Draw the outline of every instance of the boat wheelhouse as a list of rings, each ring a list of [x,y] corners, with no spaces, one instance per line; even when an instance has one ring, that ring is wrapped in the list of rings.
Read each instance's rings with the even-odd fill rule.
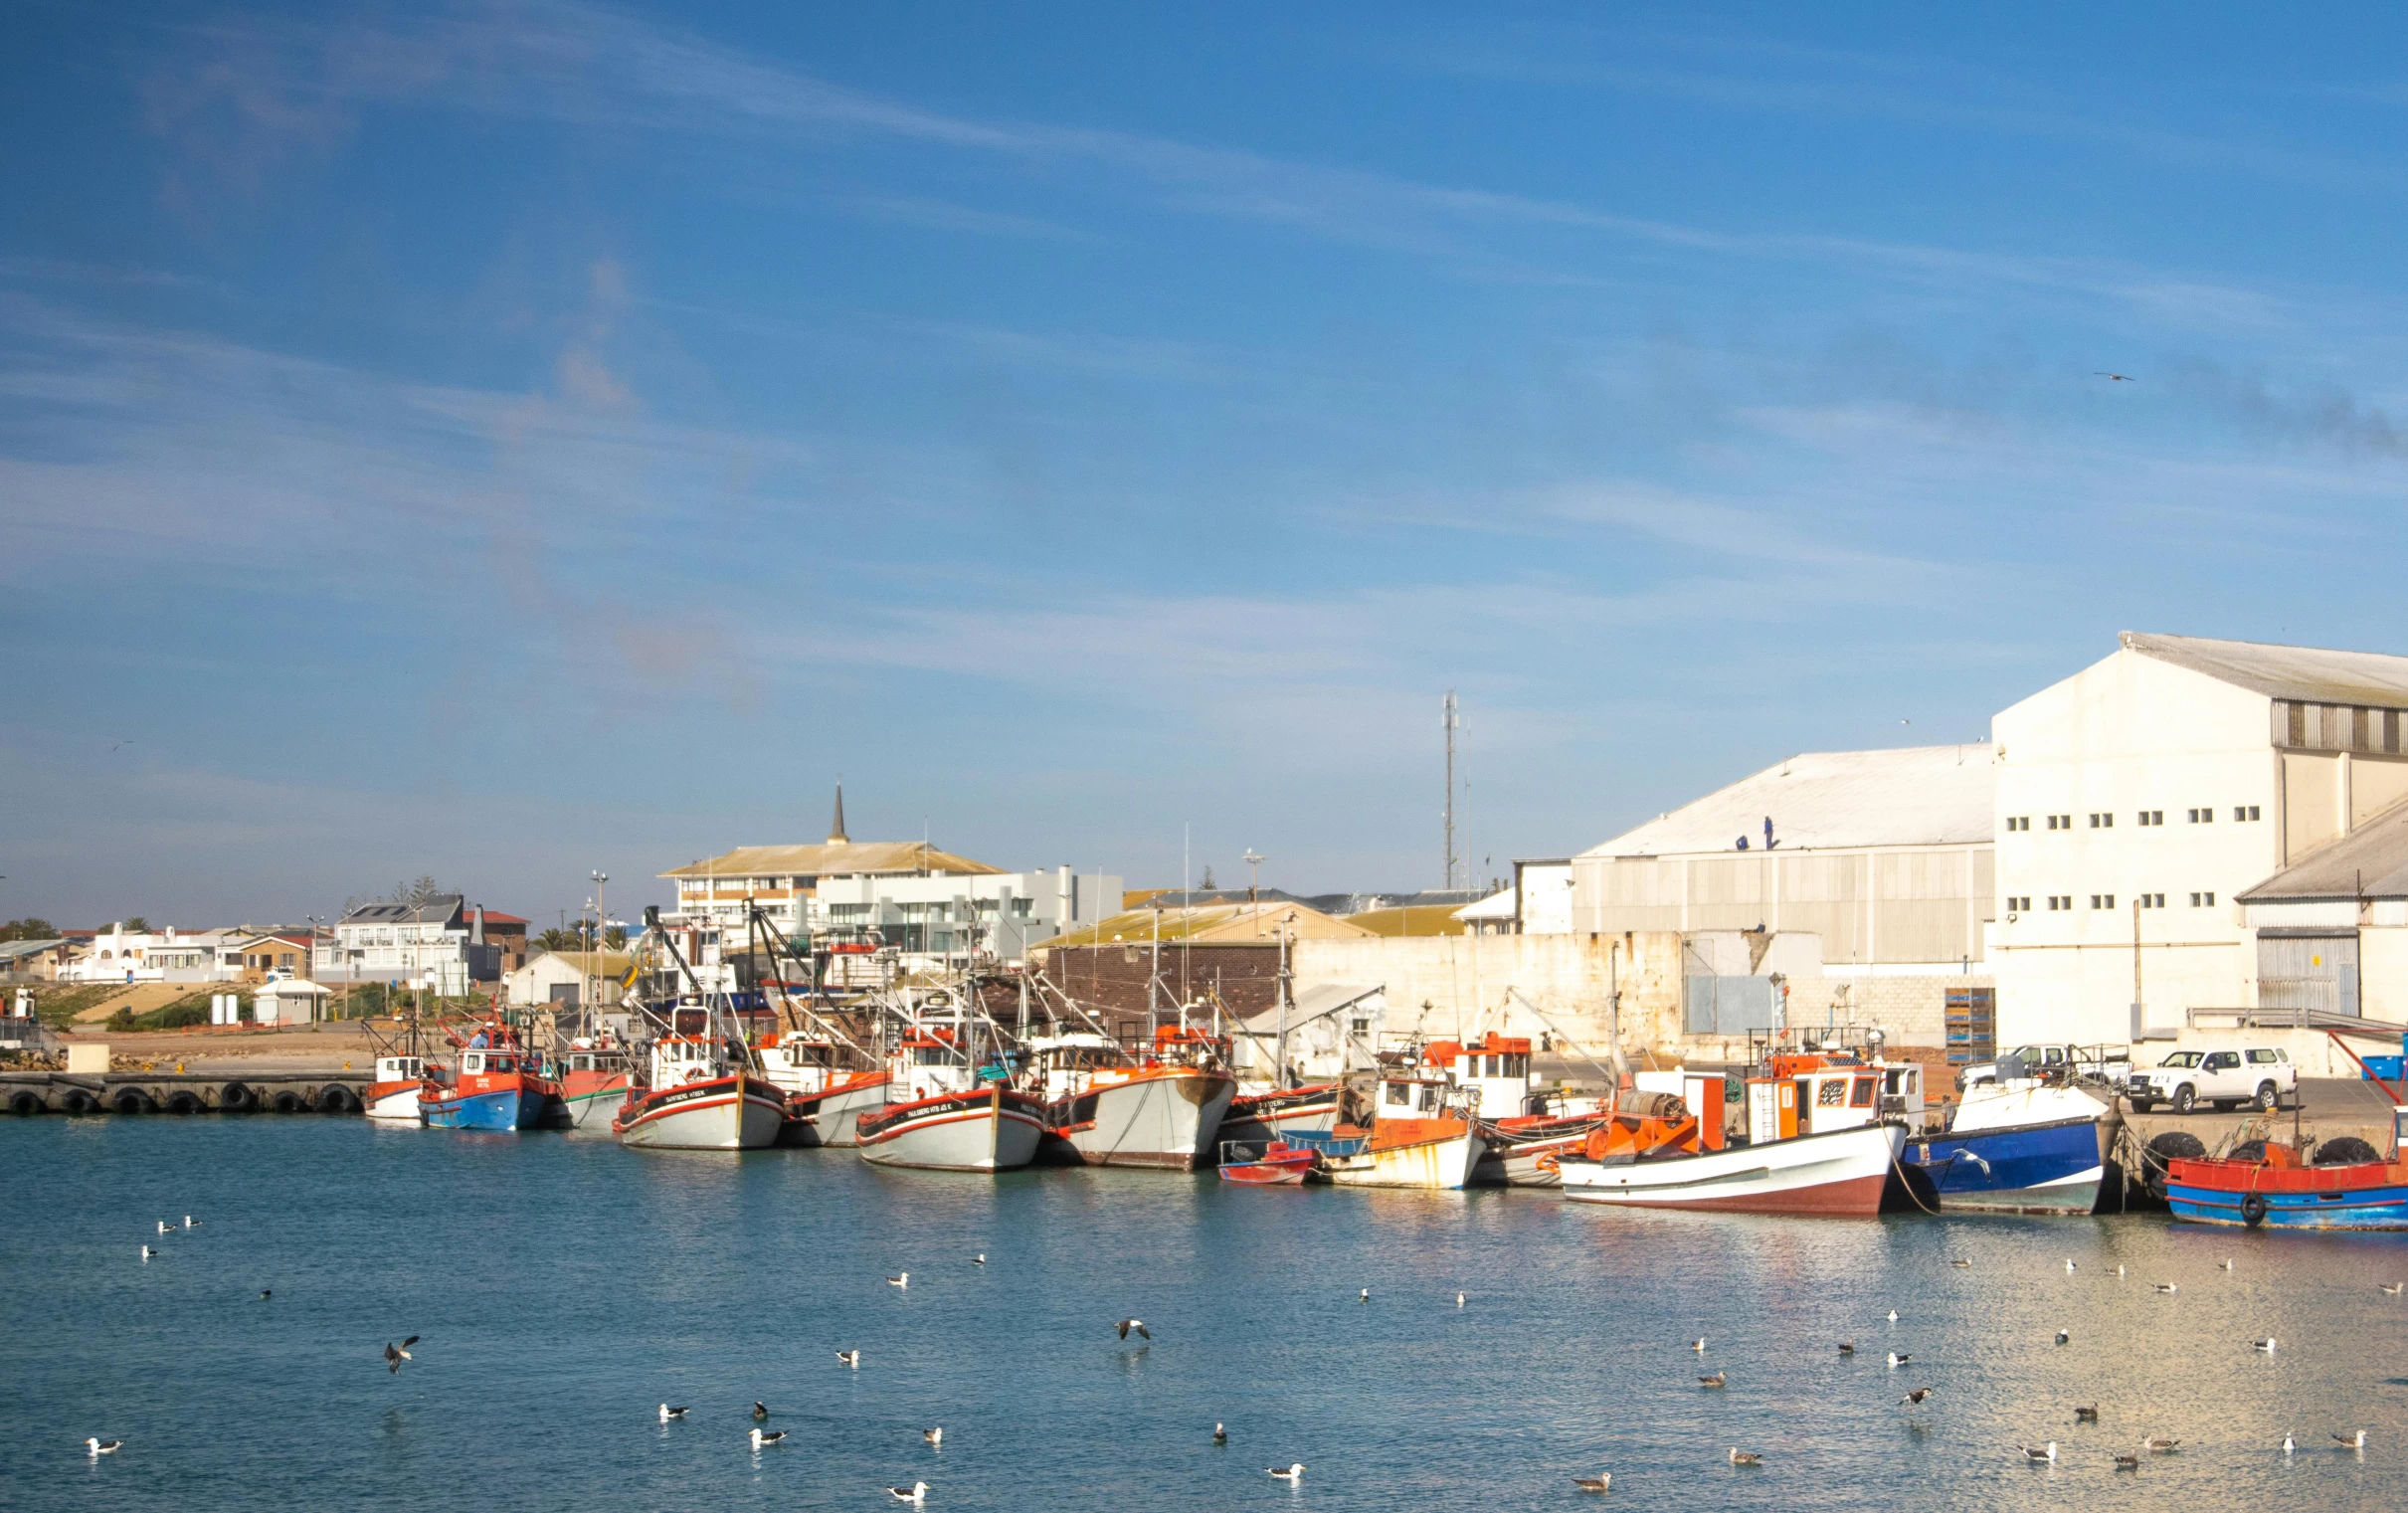
[[[426,1075],[425,1061],[419,1055],[380,1055],[376,1060],[373,1078],[362,1095],[365,1116],[374,1121],[417,1125],[423,1122],[419,1095]]]

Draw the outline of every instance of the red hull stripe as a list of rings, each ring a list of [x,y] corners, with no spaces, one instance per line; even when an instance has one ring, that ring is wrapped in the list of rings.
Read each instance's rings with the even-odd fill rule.
[[[913,1118],[864,1138],[862,1144],[884,1143],[903,1134],[970,1120],[982,1120],[999,1116],[999,1111],[989,1106],[981,1106],[969,1111],[950,1115]],[[1008,1107],[1000,1110],[1000,1118],[1030,1125],[1042,1130],[1042,1121]]]
[[[1616,1199],[1599,1207],[1631,1207],[1718,1212],[1860,1217],[1877,1216],[1889,1176],[1882,1174],[1780,1192],[1690,1200]]]

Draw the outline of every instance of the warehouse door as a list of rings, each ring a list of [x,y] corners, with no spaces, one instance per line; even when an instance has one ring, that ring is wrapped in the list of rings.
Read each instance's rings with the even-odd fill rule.
[[[1693,1036],[1732,1035],[1776,1030],[1777,986],[1771,976],[1705,975],[1688,975],[1685,984],[1687,1033]]]
[[[2259,938],[2258,1006],[2263,1010],[2310,1011],[2356,1016],[2359,1012],[2359,942],[2356,933],[2320,935],[2281,935],[2261,931]]]

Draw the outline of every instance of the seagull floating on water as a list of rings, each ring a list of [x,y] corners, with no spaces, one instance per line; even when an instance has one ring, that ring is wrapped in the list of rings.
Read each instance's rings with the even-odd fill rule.
[[[886,1489],[892,1497],[899,1501],[916,1504],[924,1503],[929,1486],[923,1480],[908,1488],[890,1486]]]
[[[1887,1318],[1888,1322],[1894,1323],[1898,1321],[1899,1315],[1894,1308],[1888,1312]]]
[[[261,1300],[268,1300],[272,1298],[272,1289],[262,1289],[259,1295]]]
[[[1228,1437],[1224,1424],[1216,1420],[1212,1433],[1212,1442],[1217,1445],[1225,1445]]]
[[[658,1419],[664,1423],[676,1419],[684,1418],[689,1411],[689,1406],[672,1406],[662,1403],[658,1409]]]
[[[114,1453],[121,1447],[121,1440],[117,1439],[101,1440],[95,1437],[90,1437],[86,1440],[89,1455],[95,1458],[100,1455]]]
[[[1133,1318],[1126,1318],[1117,1322],[1115,1326],[1119,1338],[1125,1340],[1132,1330],[1145,1339],[1151,1341],[1151,1334],[1144,1321]]]
[[[769,1416],[769,1412],[764,1402],[756,1400],[752,1409],[752,1418],[757,1420],[765,1420]]]
[[[2069,1273],[2073,1272],[2078,1268],[2075,1259],[2068,1257],[2064,1263],[2065,1270]]]
[[[857,1370],[861,1352],[857,1349],[836,1352],[836,1358],[849,1368]]]
[[[1907,1364],[1912,1360],[1910,1355],[1893,1352],[1888,1355],[1887,1364],[1892,1369],[1897,1369]]]
[[[2330,1437],[2342,1448],[2360,1450],[2364,1449],[2367,1431],[2361,1428],[2349,1435],[2334,1433]]]
[[[1951,1260],[1950,1264],[1954,1267],[1961,1268],[1968,1268],[1972,1265],[1972,1261],[1968,1258],[1956,1258]]]
[[[1460,1290],[1457,1295],[1456,1305],[1459,1309],[1464,1307],[1466,1303],[1466,1294]]]
[[[2272,1336],[2264,1339],[2251,1341],[2252,1348],[2265,1353],[2272,1354],[2278,1349],[2278,1340]]]
[[[1304,1463],[1296,1462],[1284,1468],[1275,1466],[1266,1468],[1266,1473],[1276,1478],[1288,1480],[1293,1483],[1300,1481],[1301,1476],[1306,1467]]]
[[[1696,1353],[1703,1354],[1707,1348],[1707,1337],[1700,1337],[1691,1343],[1691,1347]]]
[[[2075,1410],[2077,1422],[2099,1422],[2099,1410],[2097,1404],[2086,1406],[2077,1406]]]
[[[1574,1485],[1585,1492],[1602,1493],[1609,1491],[1611,1480],[1610,1472],[1593,1477],[1574,1477]]]
[[[1370,1289],[1367,1287],[1361,1289],[1359,1296],[1359,1302],[1368,1303],[1370,1296]]]
[[[2385,1295],[2400,1295],[2407,1284],[2394,1283],[2390,1284],[2378,1284],[2378,1290]]]
[[[2146,1449],[2160,1453],[2169,1453],[2175,1451],[2181,1442],[2178,1438],[2158,1437],[2144,1437],[2140,1444]]]
[[[402,1362],[415,1359],[408,1348],[419,1340],[419,1336],[414,1335],[404,1339],[398,1346],[389,1342],[384,1349],[383,1355],[391,1373],[397,1374],[401,1367]]]
[[[1840,1342],[1837,1348],[1839,1354],[1843,1356],[1853,1356],[1856,1348],[1853,1342]]]
[[[2053,1464],[2058,1460],[2058,1441],[2047,1441],[2043,1447],[2019,1446],[2021,1452],[2029,1462]]]
[[[750,1431],[751,1447],[757,1451],[767,1445],[778,1443],[788,1436],[788,1431],[783,1430],[771,1431],[764,1431],[756,1427]]]
[[[2115,1466],[2117,1470],[2136,1470],[2140,1464],[2139,1455],[2130,1453],[2118,1453],[2115,1457]]]
[[[191,1230],[200,1227],[200,1222],[189,1214],[184,1216],[182,1228],[187,1230]]]
[[[1911,1405],[1920,1406],[1936,1389],[1927,1387],[1913,1390],[1900,1400],[1901,1405]]]
[[[985,1252],[979,1252],[972,1257],[972,1264],[983,1266],[987,1263],[987,1256]]]
[[[2070,1331],[2061,1328],[2055,1335],[2055,1343],[2060,1346],[2064,1346],[2070,1342]]]
[[[170,1227],[165,1221],[161,1220],[156,1222],[156,1229],[159,1234],[164,1235],[170,1232]]]
[[[932,1447],[940,1447],[944,1431],[940,1425],[922,1430],[923,1440]]]
[[[152,1247],[145,1243],[141,1247],[141,1257],[145,1262],[159,1252],[155,1251]]]
[[[2230,1257],[2222,1259],[2219,1263],[2219,1268],[2229,1272],[2234,1269],[2234,1262]]]
[[[889,1285],[899,1288],[907,1288],[909,1276],[908,1270],[897,1275],[884,1278]]]
[[[1761,1463],[1761,1454],[1742,1451],[1733,1446],[1728,1451],[1728,1462],[1735,1466],[1756,1465]]]
[[[1711,1375],[1701,1376],[1697,1379],[1702,1387],[1708,1389],[1722,1389],[1726,1387],[1726,1374],[1721,1371]]]
[[[2287,1455],[2295,1452],[2296,1448],[2295,1439],[2291,1432],[2287,1431],[2284,1436],[2281,1445],[2282,1452]]]
[[[2178,1284],[2168,1283],[2153,1284],[2155,1293],[2166,1295],[2172,1295],[2178,1291]]]

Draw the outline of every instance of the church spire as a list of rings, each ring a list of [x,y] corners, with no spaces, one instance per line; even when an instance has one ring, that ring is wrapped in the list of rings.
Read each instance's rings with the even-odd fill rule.
[[[836,785],[832,829],[827,841],[829,845],[849,844],[849,839],[845,830],[841,786],[840,779]]]

